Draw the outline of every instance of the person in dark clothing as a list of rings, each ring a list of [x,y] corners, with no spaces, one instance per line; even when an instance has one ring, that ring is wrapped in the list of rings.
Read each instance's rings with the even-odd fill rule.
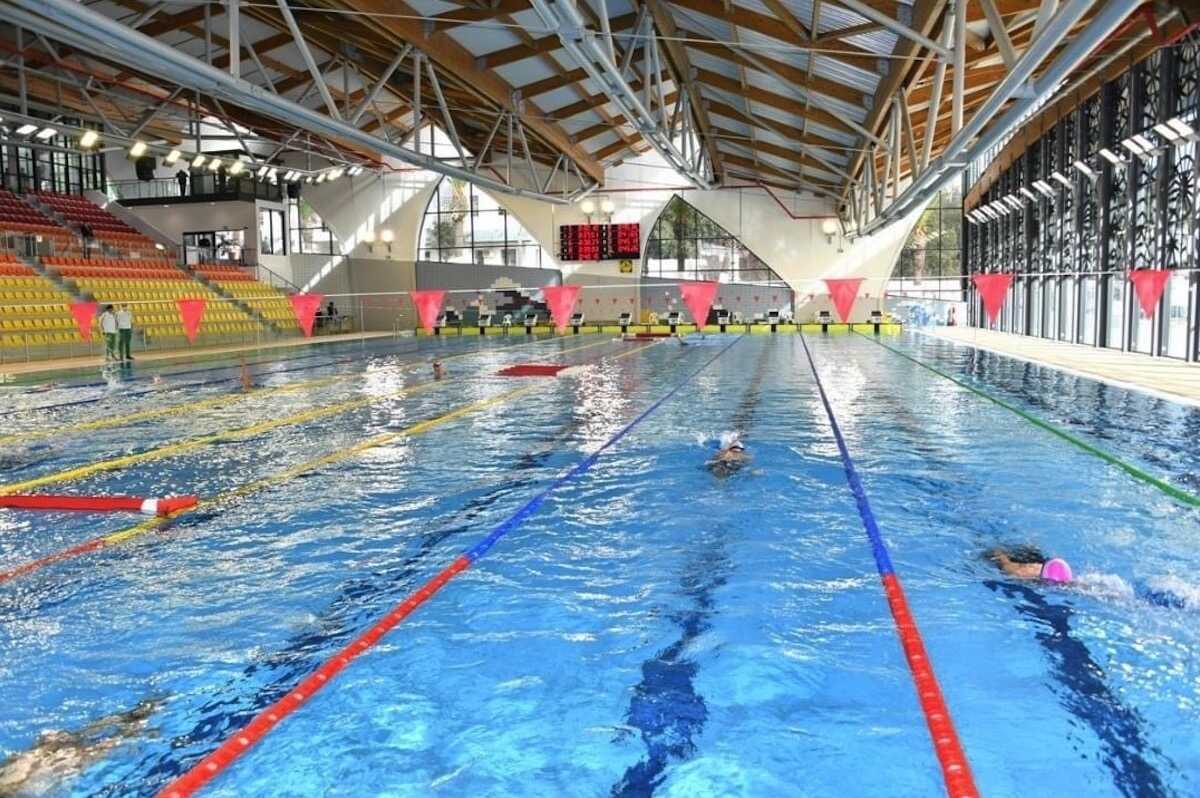
[[[187,171],[181,168],[177,173],[176,180],[179,186],[179,195],[182,197],[187,195],[187,189],[189,177]]]
[[[94,232],[90,225],[83,223],[80,227],[80,235],[83,243],[84,257],[90,259],[90,255],[92,247],[92,243],[94,238]]]

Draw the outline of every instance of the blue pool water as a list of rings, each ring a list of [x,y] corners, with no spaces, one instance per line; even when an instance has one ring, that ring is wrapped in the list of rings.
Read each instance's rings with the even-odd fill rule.
[[[210,785],[214,796],[746,796],[943,795],[942,779],[842,463],[798,336],[725,337],[733,345],[433,598]],[[179,519],[163,530],[0,583],[0,757],[29,750],[46,729],[74,730],[147,700],[157,701],[144,729],[84,762],[80,776],[40,787],[36,795],[152,796],[537,494],[721,351],[720,346],[641,345],[582,335],[521,346],[522,338],[395,341],[253,366],[263,388],[338,377],[311,388],[236,398],[181,414],[8,445],[2,485],[424,383],[432,355],[448,356],[449,380],[313,422],[282,426],[43,489],[63,492],[220,495],[318,456],[524,386],[533,391]],[[873,342],[859,335],[806,338],[890,550],[982,795],[1186,796],[1200,793],[1200,636],[1198,512]],[[888,343],[1029,411],[1184,489],[1198,489],[1200,412],[921,336],[907,334]],[[0,436],[221,396],[236,387],[236,362],[169,367],[155,390],[141,395],[154,371],[138,368],[131,382],[28,393],[29,386],[0,386]],[[0,572],[137,522],[137,518],[0,511]],[[1006,581],[979,555],[996,544],[1029,544],[1070,559],[1085,587],[1068,591]],[[719,481],[703,467],[722,431],[740,430],[754,460],[739,473]],[[581,364],[555,379],[500,378],[496,370],[521,361]],[[1186,598],[1180,609],[1139,599],[1149,585]],[[28,409],[85,398],[97,401],[35,412]]]

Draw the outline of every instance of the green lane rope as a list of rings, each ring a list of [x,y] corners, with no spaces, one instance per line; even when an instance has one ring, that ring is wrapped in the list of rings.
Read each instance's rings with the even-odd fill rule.
[[[1136,479],[1152,486],[1183,504],[1194,507],[1200,507],[1200,497],[1167,482],[1148,473],[1026,411],[1019,408],[993,395],[875,338],[856,331],[859,335],[929,371],[942,377],[967,390],[1017,415],[1035,426],[1064,440],[1110,464],[1119,468]]]

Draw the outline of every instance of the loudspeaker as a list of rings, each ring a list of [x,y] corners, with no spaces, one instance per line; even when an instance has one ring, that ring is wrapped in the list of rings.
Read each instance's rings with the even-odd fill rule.
[[[298,182],[291,182],[286,184],[287,192],[287,196],[292,199],[299,199],[301,194],[301,188],[302,184]]]
[[[143,156],[136,159],[134,165],[137,178],[142,181],[150,181],[154,179],[155,175],[155,159],[151,156]]]

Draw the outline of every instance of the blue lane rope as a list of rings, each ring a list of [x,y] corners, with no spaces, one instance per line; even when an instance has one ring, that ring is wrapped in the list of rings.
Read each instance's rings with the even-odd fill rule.
[[[830,404],[814,361],[803,334],[801,332],[800,339],[803,346],[839,450],[848,482],[855,499],[861,519],[871,544],[872,550],[877,567],[881,575],[894,574],[894,569],[864,488]]]
[[[594,452],[554,480],[549,486],[529,500],[507,519],[499,524],[483,540],[462,553],[472,564],[481,558],[505,535],[517,527],[527,518],[539,509],[549,495],[565,484],[588,471],[597,461],[601,454],[613,446],[726,352],[744,337],[739,336],[722,348],[702,365],[687,376],[610,438]]]

